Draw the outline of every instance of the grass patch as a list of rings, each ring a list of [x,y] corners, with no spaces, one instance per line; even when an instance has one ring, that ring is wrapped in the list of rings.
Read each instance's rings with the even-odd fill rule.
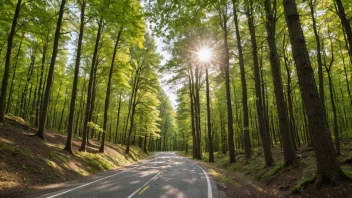
[[[270,178],[280,171],[280,170],[284,168],[284,166],[282,165],[275,165],[267,169],[265,167],[266,171],[262,176],[262,178],[266,180]]]
[[[26,156],[30,154],[31,152],[30,148],[26,147],[27,146],[23,146],[8,144],[0,142],[0,151],[4,152],[8,152],[13,154],[14,155],[21,155]]]
[[[88,165],[89,172],[93,172],[94,173],[100,171],[108,170],[113,168],[113,165],[103,158],[100,154],[84,152],[80,152],[78,156],[80,156]]]
[[[309,177],[307,177],[300,181],[296,186],[291,189],[289,194],[291,195],[296,194],[302,190],[307,184],[313,183],[316,179],[316,175],[315,174]]]

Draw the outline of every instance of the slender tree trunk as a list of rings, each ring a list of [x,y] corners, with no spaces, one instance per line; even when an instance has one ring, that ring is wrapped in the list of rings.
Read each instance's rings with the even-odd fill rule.
[[[17,3],[15,13],[13,18],[11,30],[7,40],[7,49],[5,61],[5,65],[3,77],[2,82],[0,98],[0,121],[1,123],[5,123],[5,116],[4,118],[5,112],[5,103],[6,99],[8,82],[9,78],[9,72],[11,63],[9,62],[11,61],[12,45],[13,39],[16,33],[16,29],[17,21],[18,20],[21,7],[21,0],[18,0]]]
[[[167,138],[168,124],[168,118],[166,115],[166,119],[164,125],[164,130],[165,128],[164,132],[164,136],[163,147],[163,151],[167,151]]]
[[[113,53],[112,60],[110,67],[108,82],[107,87],[105,102],[104,114],[103,129],[102,139],[101,146],[99,150],[99,152],[104,152],[105,142],[105,136],[107,128],[108,114],[109,105],[110,101],[111,83],[113,71],[114,69],[115,59],[117,51],[123,28],[123,26],[121,26],[119,31],[118,34]],[[111,135],[111,130],[110,133]]]
[[[22,93],[21,100],[21,105],[20,107],[21,111],[20,115],[25,121],[26,119],[28,107],[27,106],[27,97],[28,87],[30,82],[32,78],[34,67],[36,57],[35,54],[35,49],[34,52],[32,50],[31,58],[31,62],[28,68],[26,83],[24,89]],[[31,95],[29,98],[29,102],[30,100]],[[31,90],[32,86],[30,89]]]
[[[60,120],[58,126],[58,131],[60,132],[61,130],[63,118],[67,102],[68,93],[68,89],[66,87],[66,92],[64,101],[64,105],[61,113]]]
[[[194,108],[193,95],[192,83],[191,79],[192,77],[190,72],[189,75],[189,87],[190,105],[191,123],[192,131],[191,129],[192,135],[192,142],[193,146],[192,150],[193,158],[196,158],[196,140],[195,129],[194,112]],[[191,70],[191,68],[188,69]]]
[[[194,95],[195,115],[196,129],[195,133],[197,138],[196,139],[197,148],[196,153],[196,157],[197,159],[201,159],[202,158],[201,145],[201,135],[200,110],[200,98],[199,91],[200,77],[199,64],[196,64],[195,69],[195,75],[194,73],[195,78],[194,91],[195,92]]]
[[[342,48],[340,43],[339,47],[340,55],[341,56],[344,70],[344,74],[346,83],[347,91],[348,91],[349,101],[350,105],[352,105],[352,97],[351,93],[350,88],[348,77],[346,65],[344,56],[342,52]]]
[[[44,73],[44,67],[46,60],[46,56],[49,33],[48,32],[47,37],[43,45],[42,59],[41,62],[41,70],[39,83],[37,95],[36,100],[36,113],[34,126],[38,126],[39,124],[39,119],[41,106],[42,102],[41,97],[42,99],[42,90],[44,86],[43,87]]]
[[[89,116],[91,104],[93,87],[93,80],[96,63],[96,61],[99,45],[100,38],[103,26],[103,21],[102,17],[101,17],[98,24],[98,30],[96,38],[94,51],[92,61],[90,75],[88,86],[87,95],[86,105],[85,116],[83,131],[83,136],[81,146],[79,150],[80,151],[84,151],[85,153],[86,147],[85,149],[88,137],[88,122],[90,121]]]
[[[118,111],[117,118],[116,127],[115,140],[115,144],[119,143],[118,142],[118,136],[119,124],[120,120],[121,104],[122,100],[121,99],[122,95],[122,91],[120,89],[120,93],[118,105]]]
[[[53,51],[50,65],[47,79],[46,88],[44,96],[43,104],[41,112],[39,127],[39,131],[37,132],[37,136],[38,136],[43,139],[44,139],[45,124],[46,124],[47,116],[47,112],[49,104],[49,99],[50,91],[53,79],[54,69],[59,45],[60,33],[64,11],[66,0],[62,0],[61,2],[59,14],[56,29],[54,41]]]
[[[235,154],[234,149],[234,142],[233,117],[231,100],[230,85],[230,65],[229,60],[230,60],[229,56],[228,35],[228,26],[227,21],[228,23],[228,17],[226,16],[222,16],[223,20],[224,42],[224,51],[225,55],[223,69],[224,69],[225,79],[226,96],[228,119],[228,142],[229,158],[229,162],[232,163],[236,162]]]
[[[292,133],[295,138],[295,140],[297,143],[298,147],[300,147],[300,140],[298,132],[296,128],[296,125],[294,113],[293,106],[291,85],[291,71],[288,63],[288,59],[286,55],[286,44],[285,35],[284,33],[283,49],[284,63],[286,71],[287,77],[287,83],[286,90],[287,96],[288,108],[290,120],[290,126]],[[298,148],[295,145],[296,149]]]
[[[243,133],[244,137],[243,140],[244,142],[245,156],[248,160],[250,158],[251,150],[250,145],[249,126],[248,107],[247,86],[246,81],[245,70],[243,54],[242,50],[241,39],[239,29],[237,13],[236,8],[237,10],[237,4],[236,0],[232,0],[233,4],[234,21],[235,23],[236,31],[237,47],[239,60],[240,70],[241,79],[242,95],[242,101],[243,121]]]
[[[213,141],[211,127],[211,118],[210,101],[210,96],[209,83],[208,68],[206,65],[206,93],[207,111],[207,119],[208,137],[208,144],[209,158],[209,162],[214,162],[213,144]]]
[[[270,166],[274,163],[273,162],[270,145],[270,137],[269,137],[265,121],[263,106],[263,102],[260,84],[261,84],[260,79],[259,63],[258,62],[257,44],[256,40],[255,31],[253,20],[253,13],[252,8],[253,4],[252,0],[246,0],[247,7],[247,11],[248,23],[251,39],[252,47],[253,60],[255,84],[255,93],[257,98],[256,102],[257,112],[259,124],[259,129],[262,140],[263,147],[265,159],[265,164],[266,166]]]
[[[351,21],[348,19],[347,18],[343,4],[341,0],[334,0],[336,4],[336,10],[338,11],[338,15],[341,21],[343,27],[345,31],[347,36],[347,40],[349,45],[349,51],[351,59],[352,59],[352,33],[351,24],[350,26]]]
[[[134,120],[135,110],[137,105],[136,103],[138,87],[137,85],[139,80],[140,71],[141,67],[140,67],[136,70],[136,74],[134,79],[133,82],[131,97],[130,114],[130,127],[127,135],[126,150],[126,154],[128,154],[130,149],[131,140],[131,136],[133,131],[134,125]]]
[[[319,85],[319,90],[320,98],[325,109],[325,97],[324,92],[323,73],[323,68],[321,52],[321,47],[319,35],[317,28],[315,17],[314,8],[315,0],[309,0],[308,5],[309,3],[311,17],[312,17],[313,28],[316,42],[317,55],[318,67]]]
[[[82,116],[84,109],[85,104],[84,102],[84,98],[86,81],[84,78],[83,86],[82,86],[80,99],[78,113],[76,120],[75,129],[74,128],[74,133],[77,134],[81,135],[81,127],[83,120],[82,121],[83,116]]]
[[[276,21],[275,17],[276,13],[276,0],[274,0],[274,4],[269,0],[264,0],[264,4],[266,15],[266,25],[267,33],[270,55],[270,64],[273,78],[275,98],[276,98],[277,109],[279,120],[280,131],[282,142],[284,154],[284,165],[289,165],[294,163],[297,159],[293,142],[293,136],[290,135],[290,130],[287,109],[286,102],[284,98],[283,87],[281,75],[280,61],[279,56],[277,51],[275,33]]]
[[[331,47],[331,51],[330,52],[331,56],[331,60],[329,64],[330,65],[327,65],[326,60],[326,55],[324,52],[324,65],[326,69],[328,75],[328,79],[330,96],[330,100],[332,108],[333,114],[333,125],[335,140],[335,144],[336,154],[339,155],[341,154],[340,149],[340,142],[338,125],[337,110],[335,102],[334,92],[333,89],[333,85],[331,75],[331,70],[334,60],[334,51],[332,38],[329,36],[330,38],[331,44],[330,42]],[[330,31],[328,29],[328,31],[330,36]]]
[[[77,93],[78,81],[79,73],[80,61],[81,57],[82,45],[84,30],[84,25],[85,10],[86,4],[85,0],[82,0],[81,5],[80,25],[80,29],[77,47],[77,52],[75,64],[74,78],[72,92],[70,104],[70,109],[68,123],[68,129],[67,127],[68,133],[66,143],[64,149],[68,151],[69,153],[73,154],[72,145],[73,130],[74,118],[76,101]],[[77,117],[77,124],[78,122],[79,114]],[[83,95],[83,88],[82,90],[82,97]],[[76,129],[77,131],[77,126]]]
[[[63,81],[64,80],[61,80],[57,94],[56,99],[54,105],[52,105],[52,108],[54,108],[54,110],[50,109],[52,110],[49,112],[53,112],[52,120],[51,124],[51,128],[57,127],[56,126],[55,124],[57,112],[57,105],[59,101],[61,89]]]
[[[314,187],[319,188],[322,181],[327,180],[333,182],[341,178],[342,170],[336,157],[336,153],[334,148],[333,143],[328,126],[328,124],[324,108],[321,102],[314,77],[314,72],[310,62],[309,55],[299,17],[295,0],[284,0],[283,2],[286,21],[288,27],[292,49],[293,55],[296,65],[300,88],[304,105],[308,118],[311,136],[313,140],[317,161],[318,174]]]
[[[16,56],[15,60],[16,60],[13,68],[13,72],[10,88],[10,90],[7,103],[6,110],[6,114],[8,114],[10,112],[11,106],[12,97],[13,93],[14,85],[16,77],[16,71],[21,50],[24,36],[24,32],[21,37],[21,39],[18,50]]]

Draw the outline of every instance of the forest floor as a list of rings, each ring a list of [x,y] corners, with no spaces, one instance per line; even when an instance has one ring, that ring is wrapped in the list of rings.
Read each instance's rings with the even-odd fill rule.
[[[73,147],[75,152],[75,156],[70,155],[67,151],[63,150],[66,140],[66,135],[47,131],[45,134],[46,140],[42,140],[36,136],[34,132],[17,127],[7,123],[5,126],[0,126],[0,196],[7,196],[15,194],[44,189],[47,184],[59,183],[90,175],[99,172],[118,168],[120,166],[134,163],[149,156],[137,147],[132,146],[129,155],[124,155],[124,146],[112,144],[107,142],[105,148],[105,154],[98,153],[100,142],[94,140],[90,140],[91,145],[87,145],[87,152],[81,152],[77,151],[81,143],[81,138],[73,138]]]
[[[236,152],[236,158],[237,162],[232,164],[228,163],[229,159],[227,154],[217,153],[214,154],[215,163],[208,163],[208,153],[203,153],[203,159],[197,162],[206,167],[210,174],[217,182],[219,190],[226,194],[229,197],[318,197],[342,197],[340,198],[352,197],[352,182],[344,181],[336,185],[324,184],[320,190],[315,190],[313,184],[309,184],[301,189],[298,193],[290,194],[291,190],[301,182],[313,177],[316,172],[316,160],[313,148],[302,146],[297,152],[299,160],[297,164],[286,167],[282,167],[283,161],[283,155],[280,146],[274,146],[272,149],[273,157],[275,162],[274,166],[267,168],[264,167],[264,156],[262,150],[257,148],[252,148],[252,157],[248,160],[246,160],[243,152]],[[341,141],[341,154],[338,158],[344,171],[352,176],[352,139]]]

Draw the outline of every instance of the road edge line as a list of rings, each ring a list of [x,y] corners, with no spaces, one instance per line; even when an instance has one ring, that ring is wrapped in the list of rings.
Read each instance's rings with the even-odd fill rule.
[[[201,169],[206,177],[207,182],[208,194],[208,198],[213,198],[211,184],[209,177],[205,170],[194,161],[191,160],[185,157],[186,159],[190,161]]]

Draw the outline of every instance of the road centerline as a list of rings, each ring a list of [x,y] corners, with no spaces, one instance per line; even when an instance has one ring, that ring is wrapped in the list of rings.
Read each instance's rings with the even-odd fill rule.
[[[154,177],[149,180],[143,185],[132,193],[132,194],[127,197],[127,198],[131,198],[141,191],[142,191],[143,188],[145,187],[151,182],[155,181],[160,174],[169,167],[170,167],[171,163],[171,159],[169,156],[169,163],[167,167],[159,171]],[[141,194],[146,190],[147,189],[145,189]]]

